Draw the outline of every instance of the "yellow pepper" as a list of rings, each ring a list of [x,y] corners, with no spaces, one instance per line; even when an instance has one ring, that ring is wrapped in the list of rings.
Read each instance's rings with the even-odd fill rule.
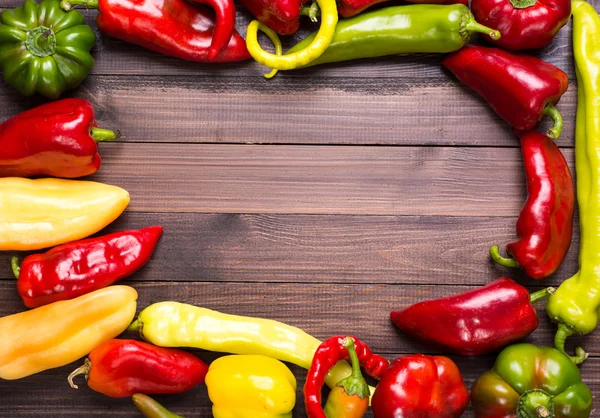
[[[63,366],[82,358],[104,342],[116,337],[124,331],[135,316],[137,293],[131,286],[112,286],[66,301],[60,301],[28,311],[0,318],[0,378],[10,380],[19,379],[46,370]]]
[[[296,381],[294,375],[281,361],[261,355],[230,355],[218,359],[211,363],[205,381],[207,386],[209,397],[213,404],[212,410],[214,418],[291,418],[296,399]]]
[[[128,192],[118,187],[95,182],[46,178],[33,180],[22,178],[1,178],[0,186],[0,251],[11,250],[37,250],[81,239],[97,232],[116,219],[125,209],[130,201]]]

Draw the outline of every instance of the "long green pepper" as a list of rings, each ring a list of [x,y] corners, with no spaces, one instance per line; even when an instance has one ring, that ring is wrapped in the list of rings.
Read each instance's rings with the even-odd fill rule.
[[[476,22],[468,7],[461,4],[454,5],[414,5],[389,7],[358,15],[338,22],[333,39],[326,51],[318,58],[306,65],[305,67],[328,63],[409,53],[447,53],[457,51],[469,42],[473,32],[485,33],[494,39],[499,39],[500,33]],[[315,37],[313,33],[290,49],[286,55],[305,48]]]
[[[572,5],[573,21],[573,44],[578,85],[578,99],[575,148],[578,202],[580,215],[580,237],[579,271],[563,283],[549,299],[546,308],[549,318],[558,323],[558,329],[555,339],[555,347],[565,354],[565,339],[572,335],[591,333],[598,326],[600,310],[600,17],[591,4],[581,0],[573,0]],[[582,363],[587,356],[582,347],[577,347],[576,356],[570,358],[577,364]]]

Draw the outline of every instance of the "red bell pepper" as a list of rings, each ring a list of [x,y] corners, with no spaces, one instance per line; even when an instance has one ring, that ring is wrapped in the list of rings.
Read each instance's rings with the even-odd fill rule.
[[[96,127],[94,109],[88,101],[80,99],[64,99],[34,108],[21,113],[4,122],[0,126],[0,177],[28,177],[40,175],[67,178],[75,178],[93,174],[99,169],[101,162],[96,141],[109,141],[118,138],[118,133]]]
[[[521,267],[529,277],[536,279],[544,278],[554,273],[561,264],[569,249],[572,237],[575,196],[572,176],[566,161],[558,146],[548,137],[536,131],[517,132],[521,140],[521,147],[524,160],[527,183],[528,197],[521,211],[517,224],[518,240],[507,245],[507,253],[514,258],[500,257],[498,246],[493,246],[490,250],[491,257],[499,264],[506,267]]]
[[[104,343],[90,353],[84,364],[69,375],[68,380],[72,388],[78,389],[73,380],[77,375],[84,374],[88,385],[92,390],[113,398],[129,397],[137,393],[152,394],[172,394],[185,392],[204,382],[209,367],[204,362],[192,354],[178,349],[158,347],[141,341],[113,339]]]
[[[389,1],[390,0],[338,0],[338,11],[341,16],[346,17],[351,17],[361,13],[368,8],[377,4]],[[462,4],[468,7],[468,0],[406,0],[407,2],[417,4],[442,4],[446,5],[453,4]]]
[[[463,414],[469,403],[469,394],[458,368],[453,361],[446,357],[417,354],[399,358],[393,361],[383,373],[379,382],[376,387],[372,400],[373,414],[375,418],[420,418],[424,417],[447,418],[458,418]]]
[[[500,278],[480,288],[464,293],[417,303],[401,310],[391,312],[391,320],[403,332],[415,339],[451,353],[471,356],[484,354],[496,351],[531,334],[539,324],[537,313],[532,303],[548,298],[556,289],[548,288],[530,295],[527,289],[508,278]]]
[[[300,25],[300,18],[303,14],[307,16],[311,15],[310,8],[302,6],[309,0],[240,0],[240,3],[257,19],[276,32],[281,35],[290,35],[296,33]],[[312,19],[316,21],[316,14],[318,9],[313,8],[312,15]]]
[[[483,97],[497,114],[518,130],[532,130],[544,115],[553,118],[554,126],[548,132],[548,136],[554,139],[558,138],[562,130],[562,117],[555,106],[568,88],[568,76],[558,68],[537,58],[522,54],[516,55],[500,49],[477,46],[467,46],[449,56],[442,62],[457,78]]]
[[[13,271],[18,280],[17,285],[18,291],[25,305],[30,309],[58,301],[71,299],[105,287],[132,274],[143,266],[151,257],[163,231],[162,227],[154,226],[138,230],[118,232],[104,236],[77,241],[58,246],[42,254],[27,255],[19,268],[17,256],[12,258]]]
[[[501,39],[492,39],[487,36],[488,40],[506,49],[513,50],[521,50],[541,48],[549,44],[560,29],[568,23],[571,15],[571,0],[472,0],[471,8],[476,20],[484,25],[492,27],[500,31]]]
[[[96,22],[103,34],[137,45],[162,54],[190,61],[214,63],[232,62],[246,60],[250,58],[244,39],[235,30],[235,7],[232,0],[195,0],[195,2],[213,6],[217,19],[216,25],[212,13],[188,0],[62,0],[61,7],[67,11],[76,6],[100,9]]]

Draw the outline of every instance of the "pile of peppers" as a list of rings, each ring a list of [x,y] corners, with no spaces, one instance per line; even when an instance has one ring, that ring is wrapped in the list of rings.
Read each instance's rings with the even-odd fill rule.
[[[245,41],[236,29],[236,7],[232,0],[46,0],[25,0],[23,6],[0,12],[0,65],[5,81],[26,97],[38,93],[53,101],[25,111],[0,124],[0,251],[27,252],[22,259],[13,253],[10,261],[16,280],[16,290],[27,310],[0,318],[0,379],[15,380],[80,361],[80,365],[65,379],[77,390],[76,376],[83,375],[89,389],[111,398],[129,398],[145,417],[178,417],[149,396],[184,393],[204,384],[216,418],[292,417],[298,389],[296,379],[286,363],[306,369],[307,377],[301,393],[308,418],[361,418],[371,407],[374,418],[460,417],[471,403],[476,418],[588,418],[594,401],[577,368],[588,357],[581,346],[570,356],[564,347],[567,337],[594,332],[600,316],[600,15],[586,0],[471,0],[410,0],[411,5],[375,6],[386,0],[270,0],[239,0],[256,19],[248,25]],[[96,24],[101,33],[177,59],[214,64],[252,59],[272,69],[267,78],[285,70],[399,54],[422,53],[445,54],[441,65],[485,101],[493,112],[511,127],[521,146],[528,195],[516,222],[516,240],[505,245],[505,257],[497,245],[490,246],[490,258],[501,267],[521,270],[531,279],[542,280],[556,273],[571,246],[577,189],[581,241],[578,273],[558,286],[531,291],[505,275],[480,288],[391,310],[390,321],[405,335],[443,353],[461,356],[497,355],[495,364],[468,389],[457,366],[450,357],[413,354],[389,360],[375,353],[355,335],[336,335],[322,341],[291,325],[268,319],[234,315],[174,301],[155,302],[136,315],[138,293],[132,286],[115,283],[134,276],[154,258],[164,229],[156,225],[131,230],[104,232],[128,207],[130,194],[122,188],[83,179],[101,169],[100,143],[120,140],[120,132],[99,127],[92,103],[82,99],[59,99],[64,92],[80,86],[95,64],[91,53],[97,37],[75,8],[98,9]],[[572,17],[578,96],[575,145],[577,184],[556,141],[564,130],[558,106],[570,83],[564,71],[531,55],[529,51],[547,46]],[[522,343],[540,324],[535,304],[545,300],[547,316],[558,326],[553,348]],[[304,16],[320,24],[320,28],[283,54],[280,37],[296,33]],[[189,349],[226,353],[209,364]],[[266,52],[257,41],[260,30],[274,42],[275,53]],[[544,134],[536,127],[547,116],[553,124]],[[473,33],[483,34],[484,44],[470,44]],[[332,389],[323,405],[322,386]],[[364,373],[377,384],[369,387]],[[132,339],[118,338],[126,331]]]

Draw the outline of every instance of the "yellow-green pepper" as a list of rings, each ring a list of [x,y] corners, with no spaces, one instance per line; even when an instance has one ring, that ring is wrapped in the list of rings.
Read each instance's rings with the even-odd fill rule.
[[[261,355],[229,355],[218,359],[211,363],[205,381],[207,386],[209,397],[213,404],[212,410],[214,418],[291,418],[296,399],[296,381],[294,375],[281,361]]]

